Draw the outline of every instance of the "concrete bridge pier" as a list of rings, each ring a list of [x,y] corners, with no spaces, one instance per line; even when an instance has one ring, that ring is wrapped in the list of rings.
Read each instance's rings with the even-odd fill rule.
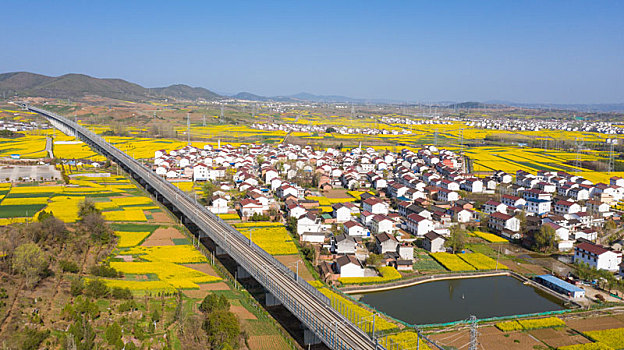
[[[242,266],[238,265],[237,264],[237,269],[236,271],[238,280],[239,279],[241,279],[250,278],[251,276]]]
[[[265,294],[265,302],[266,306],[277,306],[282,304],[280,300],[278,299],[272,294],[268,291],[266,291]]]
[[[222,248],[220,246],[216,245],[216,249],[215,252],[217,256],[221,256],[228,255],[226,251]]]
[[[315,345],[320,344],[322,343],[321,339],[317,337],[315,333],[302,324],[302,326],[304,333],[303,342],[304,340],[304,345]]]

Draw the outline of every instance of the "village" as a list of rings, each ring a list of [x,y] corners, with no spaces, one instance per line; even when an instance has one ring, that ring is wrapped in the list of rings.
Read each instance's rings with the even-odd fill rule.
[[[360,146],[346,151],[333,148],[321,149],[291,144],[269,145],[242,145],[237,148],[219,143],[214,147],[208,144],[202,149],[189,146],[176,150],[160,150],[155,153],[153,169],[157,174],[173,181],[211,182],[214,186],[206,207],[216,214],[237,213],[242,221],[277,220],[286,224],[296,222],[292,234],[301,244],[314,247],[318,259],[314,259],[318,273],[328,283],[335,283],[341,278],[378,276],[371,257],[379,257],[384,265],[393,267],[400,271],[413,271],[415,246],[432,253],[452,251],[446,242],[457,229],[493,234],[526,247],[534,246],[535,234],[547,230],[555,235],[551,247],[561,252],[573,253],[574,262],[580,261],[596,269],[624,275],[620,240],[608,247],[604,227],[620,223],[620,211],[615,209],[624,196],[624,179],[612,176],[609,183],[593,183],[580,176],[564,172],[540,171],[533,174],[519,169],[514,175],[499,170],[487,177],[479,178],[465,172],[464,158],[454,152],[429,145],[415,151],[404,149],[396,153]],[[320,203],[318,199],[337,190],[355,197],[349,200]]]

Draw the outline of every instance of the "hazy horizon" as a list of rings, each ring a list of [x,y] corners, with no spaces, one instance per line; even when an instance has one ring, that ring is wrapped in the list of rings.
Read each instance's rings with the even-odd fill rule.
[[[319,95],[337,95],[360,99],[420,102],[463,101],[502,101],[537,104],[603,104],[624,103],[624,25],[619,17],[624,11],[624,3],[604,1],[453,2],[435,3],[394,2],[390,3],[330,2],[299,3],[285,2],[170,3],[166,2],[28,2],[8,1],[3,8],[8,15],[0,24],[0,28],[5,35],[5,48],[0,53],[3,72],[24,71],[55,76],[71,73],[79,73],[101,78],[119,78],[148,87],[165,86],[178,83],[202,87],[218,92],[247,92],[264,96],[286,96],[303,92]]]

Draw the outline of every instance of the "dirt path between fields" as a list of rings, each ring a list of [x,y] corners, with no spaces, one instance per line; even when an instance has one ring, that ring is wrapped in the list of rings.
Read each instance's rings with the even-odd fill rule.
[[[1,336],[4,332],[14,311],[15,307],[16,304],[23,286],[24,285],[23,281],[20,281],[20,282],[16,289],[15,295],[12,302],[10,307],[7,312],[5,316],[0,323],[0,334]]]

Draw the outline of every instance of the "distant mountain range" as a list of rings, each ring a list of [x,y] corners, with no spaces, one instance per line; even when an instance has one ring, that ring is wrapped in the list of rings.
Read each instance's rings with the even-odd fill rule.
[[[304,102],[327,103],[355,103],[359,104],[368,103],[395,103],[398,101],[382,100],[383,99],[375,100],[357,99],[344,96],[330,95],[316,95],[304,92],[292,95],[282,96],[262,96],[247,92],[241,92],[230,96],[230,97],[243,100],[262,101],[291,102]],[[379,102],[384,101],[386,102]]]
[[[13,72],[0,74],[0,95],[6,97],[15,95],[20,96],[46,97],[51,98],[76,98],[93,95],[123,100],[138,101],[169,98],[195,101],[199,100],[212,101],[231,98],[255,101],[330,103],[376,104],[393,104],[414,105],[418,103],[386,99],[362,99],[333,95],[316,95],[304,92],[286,96],[262,96],[247,92],[242,92],[232,95],[221,95],[201,87],[193,87],[182,84],[171,85],[166,87],[148,88],[120,79],[102,79],[80,74],[68,74],[57,77],[48,76],[26,72]],[[540,104],[518,103],[505,101],[467,102],[460,103],[445,101],[432,104],[439,106],[446,106],[452,108],[494,108],[504,106],[531,108],[569,110],[599,112],[624,112],[624,103],[602,104]]]
[[[151,89],[120,79],[102,79],[80,74],[68,74],[57,77],[53,77],[26,72],[15,72],[11,73],[0,74],[0,93],[4,96],[10,96],[14,95],[56,98],[77,98],[89,95],[94,95],[123,100],[145,100],[157,98],[174,98],[192,100],[202,99],[207,101],[221,99],[220,95],[201,87],[192,87],[180,84]]]

